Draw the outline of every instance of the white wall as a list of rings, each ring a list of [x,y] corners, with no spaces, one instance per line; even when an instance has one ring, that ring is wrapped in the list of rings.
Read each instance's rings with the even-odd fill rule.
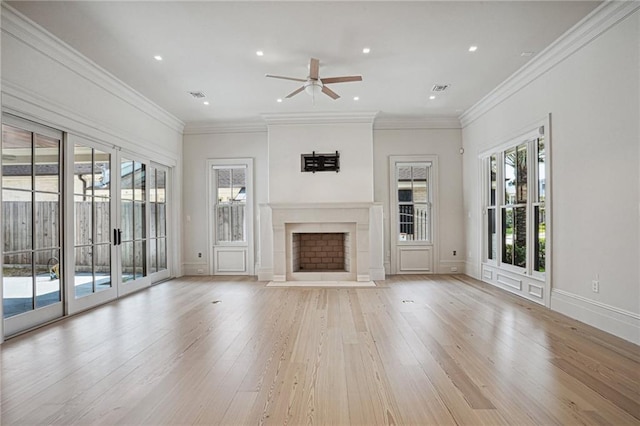
[[[285,124],[269,124],[269,203],[363,202],[373,202],[373,163],[372,122],[367,123]],[[339,150],[340,158],[340,172],[321,172],[315,173],[301,172],[301,154],[310,154],[314,151],[318,153],[334,153]]]
[[[630,340],[640,343],[640,274],[637,266],[640,258],[640,195],[639,159],[640,133],[639,121],[640,113],[640,12],[636,12],[577,51],[463,128],[464,158],[464,210],[472,215],[467,222],[468,273],[479,278],[481,258],[482,210],[480,193],[478,153],[506,141],[514,134],[551,113],[552,165],[551,169],[553,238],[551,308]],[[592,293],[591,283],[597,276],[600,282],[600,293]]]
[[[389,272],[390,260],[390,215],[389,208],[390,200],[389,155],[437,155],[439,174],[438,203],[435,207],[438,211],[437,236],[439,240],[439,253],[435,253],[436,272],[447,273],[453,265],[457,267],[459,271],[463,271],[465,252],[464,229],[464,214],[462,204],[462,156],[459,151],[462,143],[460,129],[409,129],[395,130],[375,129],[374,134],[374,167],[375,201],[383,203],[384,213],[385,267]],[[457,254],[453,255],[454,249]]]
[[[208,247],[209,223],[207,204],[208,199],[207,188],[208,171],[206,167],[208,159],[247,158],[254,158],[254,212],[258,212],[259,204],[268,202],[267,141],[266,125],[263,131],[238,133],[239,132],[221,133],[184,134],[184,182],[182,196],[184,207],[184,213],[182,218],[184,243],[183,252],[185,273],[189,275],[196,275],[198,269],[208,270],[208,261],[210,252],[213,248]],[[258,236],[259,226],[257,215],[254,215],[254,235]],[[254,237],[256,247],[254,251],[254,259],[258,259],[257,246],[258,237]],[[202,258],[197,257],[198,253],[204,253]]]

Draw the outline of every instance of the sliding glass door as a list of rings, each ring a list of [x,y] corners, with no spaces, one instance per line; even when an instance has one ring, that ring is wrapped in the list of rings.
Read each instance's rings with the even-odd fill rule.
[[[119,194],[120,214],[116,230],[118,237],[117,245],[120,261],[120,280],[122,284],[119,293],[124,294],[137,290],[149,284],[147,263],[148,249],[148,235],[147,206],[148,194],[147,175],[148,163],[131,159],[127,157],[120,158],[120,189]]]
[[[27,121],[5,116],[2,127],[2,221],[3,253],[3,313],[5,334],[10,335],[63,315],[63,281],[61,273],[62,258],[61,245],[61,156],[62,132]]]
[[[66,218],[67,229],[66,238],[68,254],[67,276],[72,277],[73,288],[67,291],[69,314],[84,310],[117,297],[117,282],[114,278],[114,260],[117,256],[114,241],[113,225],[115,214],[113,168],[116,152],[112,149],[79,137],[70,135],[68,139],[68,147],[67,160],[72,166],[67,169],[68,205],[72,206]]]
[[[2,127],[2,233],[3,243],[2,285],[4,336],[10,336],[67,314],[73,314],[99,305],[169,277],[168,186],[170,169],[103,143],[53,129],[11,116],[5,116]]]

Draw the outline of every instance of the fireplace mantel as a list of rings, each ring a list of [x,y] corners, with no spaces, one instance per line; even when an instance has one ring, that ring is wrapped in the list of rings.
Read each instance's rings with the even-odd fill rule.
[[[275,281],[333,279],[330,274],[319,277],[313,274],[292,274],[289,270],[291,262],[287,259],[288,251],[290,233],[286,230],[294,225],[314,224],[322,228],[330,229],[341,224],[348,224],[353,230],[353,241],[355,256],[355,271],[354,278],[358,281],[383,280],[385,276],[383,262],[383,228],[382,205],[378,203],[273,203],[260,205],[260,248],[258,272],[259,280],[271,280]]]

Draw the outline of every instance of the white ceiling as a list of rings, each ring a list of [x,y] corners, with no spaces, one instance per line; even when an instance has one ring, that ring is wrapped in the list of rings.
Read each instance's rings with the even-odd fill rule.
[[[428,1],[328,2],[322,1],[276,2],[265,1],[231,2],[207,1],[194,2],[154,1],[140,2],[82,1],[62,2],[9,1],[8,3],[157,104],[185,122],[252,120],[264,113],[377,111],[386,116],[458,116],[532,58],[520,56],[525,51],[538,53],[600,4],[595,1],[508,1],[486,2]],[[335,101],[324,95],[313,103],[310,96],[303,93],[279,103],[275,102],[300,86],[298,82],[265,78],[265,73],[306,78],[309,57],[320,58],[320,77],[361,74],[364,81],[330,85],[342,98]],[[429,101],[433,84],[451,84],[450,89]],[[203,91],[210,103],[209,107],[190,96],[188,91]],[[478,45],[476,53],[467,52],[470,45]],[[367,56],[361,52],[365,46],[372,50]],[[164,61],[154,61],[154,55],[163,55]],[[264,51],[264,57],[256,56],[258,50]]]

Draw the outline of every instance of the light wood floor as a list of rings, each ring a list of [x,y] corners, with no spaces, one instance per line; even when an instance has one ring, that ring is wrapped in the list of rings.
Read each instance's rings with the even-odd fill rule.
[[[373,289],[266,288],[261,281],[202,277],[174,280],[0,344],[2,368],[2,425],[13,424],[316,424],[513,425],[580,424],[609,425],[640,424],[640,348],[466,277],[438,276],[393,277]]]

